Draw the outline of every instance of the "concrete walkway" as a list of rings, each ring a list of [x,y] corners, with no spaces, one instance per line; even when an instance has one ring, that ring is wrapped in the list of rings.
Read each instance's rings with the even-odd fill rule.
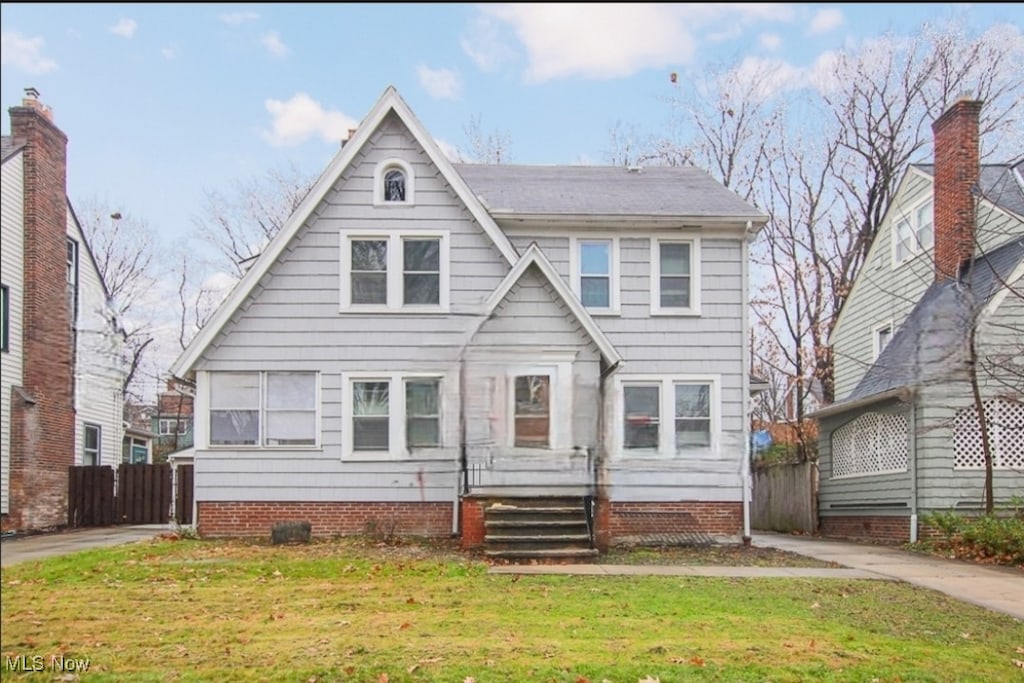
[[[6,567],[18,563],[71,553],[92,548],[114,546],[153,538],[170,530],[169,525],[133,525],[83,529],[78,529],[62,532],[4,539],[0,544],[0,566]]]
[[[941,592],[951,597],[1024,620],[1024,571],[1008,567],[980,565],[956,560],[948,560],[910,552],[894,547],[822,539],[813,537],[766,533],[754,533],[752,539],[755,546],[776,548],[855,569],[871,572],[892,579]]]

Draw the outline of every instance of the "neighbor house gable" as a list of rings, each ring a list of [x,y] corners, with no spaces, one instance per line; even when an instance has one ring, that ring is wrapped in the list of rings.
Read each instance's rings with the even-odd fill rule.
[[[518,255],[512,244],[491,217],[393,86],[389,86],[351,137],[321,175],[279,232],[271,241],[206,324],[171,367],[171,374],[180,377],[187,375],[204,352],[247,299],[257,288],[262,279],[331,191],[347,169],[360,154],[389,114],[394,113],[406,127],[439,172],[510,265],[516,263]]]

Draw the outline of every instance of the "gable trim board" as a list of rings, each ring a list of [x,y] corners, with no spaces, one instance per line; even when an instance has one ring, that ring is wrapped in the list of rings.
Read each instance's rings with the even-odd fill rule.
[[[519,257],[512,244],[464,181],[393,86],[389,86],[354,133],[334,158],[278,233],[221,304],[212,317],[169,369],[173,376],[184,378],[261,280],[331,190],[347,168],[358,156],[389,113],[395,113],[407,128],[435,166],[510,265],[515,264]]]
[[[610,366],[614,367],[620,363],[622,359],[610,341],[540,249],[536,243],[533,242],[490,296],[485,305],[485,319],[489,318],[530,266],[535,264],[558,295],[566,304],[596,344],[601,354]]]

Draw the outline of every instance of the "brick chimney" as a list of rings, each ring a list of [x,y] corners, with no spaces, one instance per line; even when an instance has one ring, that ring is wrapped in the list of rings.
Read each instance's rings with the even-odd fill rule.
[[[21,388],[13,392],[11,410],[10,512],[3,522],[4,530],[39,529],[67,524],[68,466],[74,464],[75,453],[74,392],[74,345],[67,273],[66,135],[54,125],[51,110],[38,100],[38,91],[28,87],[22,105],[10,108],[11,134],[15,144],[22,144],[23,178],[23,298],[22,337],[23,373]]]
[[[934,145],[934,255],[936,281],[959,277],[974,253],[975,207],[973,190],[978,184],[980,173],[979,140],[979,118],[982,102],[962,97],[933,123]]]

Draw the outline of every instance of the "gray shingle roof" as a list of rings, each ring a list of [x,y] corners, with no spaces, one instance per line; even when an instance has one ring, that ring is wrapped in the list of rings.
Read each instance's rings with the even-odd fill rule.
[[[961,362],[974,312],[989,301],[1024,258],[1024,237],[1020,237],[975,260],[970,272],[968,287],[952,279],[932,284],[852,393],[837,405],[853,402],[896,389],[921,384],[933,379],[940,379],[950,370],[951,364]]]
[[[766,217],[762,213],[715,180],[707,172],[691,167],[652,167],[630,172],[626,167],[454,164],[455,168],[478,198],[492,215],[590,215],[680,217],[728,217],[762,222]]]
[[[978,185],[984,197],[997,206],[1020,215],[1024,215],[1024,186],[1015,174],[1014,169],[1019,173],[1024,173],[1024,159],[1016,162],[1000,164],[985,164],[981,166]],[[916,168],[929,175],[934,177],[934,166],[930,164],[914,164]]]

